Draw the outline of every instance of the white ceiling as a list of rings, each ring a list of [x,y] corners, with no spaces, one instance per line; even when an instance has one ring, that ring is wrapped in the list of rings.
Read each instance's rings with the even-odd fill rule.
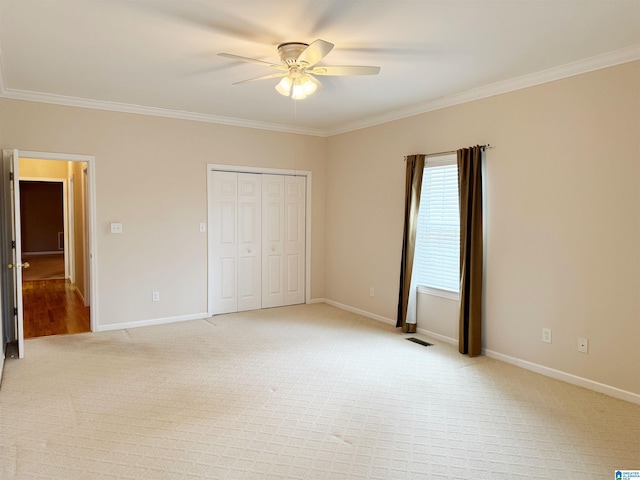
[[[320,135],[326,135],[381,122],[449,104],[640,58],[640,0],[447,0],[443,1],[391,0],[0,0],[0,96],[124,111],[132,111]],[[298,103],[275,92],[276,79],[237,85],[231,83],[272,72],[267,67],[231,61],[215,54],[225,52],[278,63],[277,44],[289,41],[311,42],[319,37],[335,44],[335,48],[320,64],[381,66],[380,75],[357,77],[322,77],[325,89]]]

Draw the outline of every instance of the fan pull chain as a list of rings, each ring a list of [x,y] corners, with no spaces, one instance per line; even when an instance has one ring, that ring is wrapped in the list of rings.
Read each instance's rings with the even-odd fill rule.
[[[297,128],[297,106],[298,100],[294,98],[294,128]],[[294,175],[295,175],[297,171],[296,166],[296,156],[295,147],[294,145],[293,154],[293,165]]]

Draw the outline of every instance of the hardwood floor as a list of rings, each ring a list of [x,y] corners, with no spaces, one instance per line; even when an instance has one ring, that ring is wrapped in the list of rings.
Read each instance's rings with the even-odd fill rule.
[[[60,279],[58,280],[49,280],[27,281],[23,282],[24,328],[24,337],[29,338],[52,335],[90,332],[90,307],[85,307],[79,294],[69,280]]]
[[[26,269],[23,269],[23,280],[26,281],[38,280],[61,279],[65,279],[65,258],[63,254],[54,254],[50,255],[22,255],[22,262],[30,262],[30,267]]]

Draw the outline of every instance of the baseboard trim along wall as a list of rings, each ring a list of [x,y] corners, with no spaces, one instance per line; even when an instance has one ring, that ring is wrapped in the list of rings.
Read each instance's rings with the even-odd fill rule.
[[[330,300],[326,299],[316,299],[311,302],[314,303],[325,303],[338,308],[366,317],[385,323],[391,325],[395,326],[396,321],[391,319],[362,310]]]
[[[458,340],[454,338],[448,337],[425,329],[417,328],[417,333],[424,335],[448,344],[454,345],[458,345]]]
[[[636,404],[640,404],[640,395],[634,393],[571,374],[538,364],[489,350],[483,349],[483,354],[490,358],[502,361],[543,375],[594,391]]]
[[[185,321],[205,319],[210,317],[207,312],[181,316],[167,317],[132,322],[113,324],[98,325],[96,329],[97,332],[106,331],[118,330],[141,327],[160,325]]]
[[[518,367],[526,369],[542,375],[556,379],[600,393],[633,403],[640,404],[640,394],[637,394],[581,377],[531,362],[499,353],[491,350],[483,349],[483,354],[490,358],[508,363]],[[348,311],[391,325],[395,325],[396,321],[369,312],[326,299],[316,299],[311,303],[318,303],[323,302],[341,309]],[[421,328],[417,328],[417,333],[427,336],[445,343],[457,345],[458,340],[453,338],[447,337]]]

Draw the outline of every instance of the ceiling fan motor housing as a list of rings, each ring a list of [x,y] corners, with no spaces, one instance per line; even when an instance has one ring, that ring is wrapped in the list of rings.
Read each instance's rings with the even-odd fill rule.
[[[309,45],[305,43],[297,42],[289,42],[278,45],[278,52],[281,59],[289,66],[297,64],[297,60],[300,55]]]

